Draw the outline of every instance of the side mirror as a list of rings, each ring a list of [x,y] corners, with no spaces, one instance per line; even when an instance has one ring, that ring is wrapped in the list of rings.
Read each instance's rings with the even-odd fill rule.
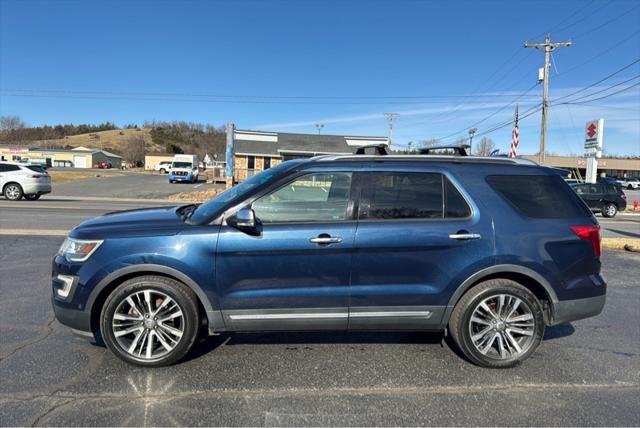
[[[255,234],[259,234],[258,227],[259,221],[255,217],[254,211],[250,208],[243,208],[227,219],[227,224],[241,231],[246,232],[253,235]]]

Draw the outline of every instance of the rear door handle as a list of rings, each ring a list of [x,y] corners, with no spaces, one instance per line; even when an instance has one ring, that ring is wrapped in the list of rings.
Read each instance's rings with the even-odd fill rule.
[[[450,234],[449,237],[450,239],[459,240],[474,240],[481,239],[481,235],[480,234],[470,233],[458,233],[454,234]]]
[[[339,237],[332,237],[326,234],[322,234],[317,237],[312,238],[309,240],[311,243],[320,244],[326,244],[341,243],[343,238]]]

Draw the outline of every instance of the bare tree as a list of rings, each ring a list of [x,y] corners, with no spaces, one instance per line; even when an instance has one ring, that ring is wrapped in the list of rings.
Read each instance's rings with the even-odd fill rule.
[[[20,129],[24,128],[26,126],[24,121],[18,116],[0,116],[0,130],[7,131],[13,130]]]
[[[474,144],[473,154],[479,156],[488,156],[492,153],[495,148],[495,144],[494,141],[487,137],[483,137],[479,142]]]
[[[134,167],[144,166],[145,150],[145,142],[143,136],[132,136],[127,140],[127,144],[125,148],[123,153],[123,157],[126,163]]]

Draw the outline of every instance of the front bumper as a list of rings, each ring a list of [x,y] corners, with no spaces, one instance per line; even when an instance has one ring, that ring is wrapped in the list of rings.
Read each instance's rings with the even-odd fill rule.
[[[194,176],[190,174],[188,175],[175,175],[169,174],[169,181],[189,181],[189,182],[193,181]]]
[[[605,305],[606,298],[606,294],[602,294],[604,295],[587,298],[561,301],[555,302],[553,310],[553,319],[550,325],[555,325],[592,317],[601,313]]]

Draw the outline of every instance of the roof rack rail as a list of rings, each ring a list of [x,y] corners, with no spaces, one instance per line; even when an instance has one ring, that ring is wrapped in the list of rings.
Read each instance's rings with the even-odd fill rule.
[[[373,148],[374,150],[374,154],[377,155],[388,155],[387,149],[388,145],[383,143],[379,144],[375,144],[359,146],[354,154],[359,155],[366,155],[366,151],[364,151],[368,148]]]

